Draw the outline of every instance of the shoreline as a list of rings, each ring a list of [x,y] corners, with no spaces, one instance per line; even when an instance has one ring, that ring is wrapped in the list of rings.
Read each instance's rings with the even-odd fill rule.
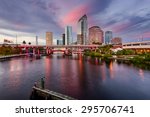
[[[17,57],[26,56],[26,54],[15,54],[13,55],[6,55],[2,56],[4,55],[0,56],[0,59],[4,59]]]

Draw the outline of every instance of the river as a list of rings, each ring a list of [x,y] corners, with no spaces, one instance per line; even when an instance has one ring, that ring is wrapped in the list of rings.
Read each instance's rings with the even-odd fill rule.
[[[95,59],[87,57],[83,57],[82,55],[76,55],[64,57],[62,54],[55,54],[48,57],[43,57],[40,59],[34,59],[26,57],[17,58],[13,58],[9,60],[0,61],[0,100],[28,100],[30,96],[34,82],[39,81],[41,77],[45,77],[45,87],[50,90],[65,94],[72,97],[77,99],[94,100],[118,100],[116,99],[122,100],[124,99],[129,100],[142,99],[147,100],[145,99],[150,99],[150,71],[138,68],[131,65],[124,64],[120,64],[115,61],[113,61],[106,63],[99,59]]]

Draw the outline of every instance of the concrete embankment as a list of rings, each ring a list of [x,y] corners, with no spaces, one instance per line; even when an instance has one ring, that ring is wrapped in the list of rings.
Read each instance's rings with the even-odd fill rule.
[[[26,56],[26,54],[14,54],[16,55],[12,55],[0,56],[0,60],[3,59],[7,59],[17,57]]]

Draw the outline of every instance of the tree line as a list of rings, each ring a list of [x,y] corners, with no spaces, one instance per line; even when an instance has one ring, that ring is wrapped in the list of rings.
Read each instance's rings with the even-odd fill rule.
[[[2,45],[4,46],[0,47],[0,55],[6,55],[19,54],[20,52],[20,48],[18,47],[14,47]]]

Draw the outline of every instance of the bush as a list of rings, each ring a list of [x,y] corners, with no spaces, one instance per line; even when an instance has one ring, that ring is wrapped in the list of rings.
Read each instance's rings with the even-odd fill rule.
[[[132,50],[124,50],[126,49],[117,51],[116,55],[132,55],[136,53]]]

